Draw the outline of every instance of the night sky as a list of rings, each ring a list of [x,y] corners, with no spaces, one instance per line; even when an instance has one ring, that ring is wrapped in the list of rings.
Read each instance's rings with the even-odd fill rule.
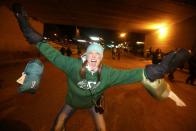
[[[103,29],[97,28],[93,28],[81,27],[77,26],[77,27],[80,31],[80,36],[83,38],[88,38],[90,36],[98,36],[103,38],[104,39],[109,40],[113,40],[117,39],[119,31],[118,33],[118,31]],[[48,34],[52,34],[57,33],[60,37],[64,37],[71,38],[75,37],[76,31],[76,26],[70,25],[63,25],[49,24],[45,24],[44,27],[44,35],[47,36]]]

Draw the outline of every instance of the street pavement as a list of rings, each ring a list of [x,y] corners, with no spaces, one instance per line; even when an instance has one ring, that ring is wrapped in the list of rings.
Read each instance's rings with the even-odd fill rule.
[[[110,131],[196,131],[196,87],[186,84],[185,81],[188,75],[188,70],[177,70],[174,75],[176,80],[173,83],[169,82],[173,91],[186,103],[187,107],[178,107],[172,100],[168,99],[159,101],[150,96],[141,83],[130,84],[112,87],[107,90],[104,94],[104,98],[105,104],[104,103],[105,111],[104,115],[106,122],[107,130]],[[63,72],[59,70],[46,60],[41,60],[44,62],[45,68],[38,91],[34,95],[28,94],[19,94],[16,89],[20,86],[16,83],[16,79],[20,77],[23,70],[26,64],[25,62],[17,63],[0,67],[1,76],[0,77],[0,131],[49,131],[53,121],[57,113],[63,105],[67,91],[66,84],[66,77]],[[110,51],[106,51],[104,58],[103,63],[115,68],[128,69],[140,67],[142,68],[147,64],[152,63],[148,60],[131,54],[123,54],[120,60],[112,60]],[[90,113],[86,110],[78,110],[69,120],[66,127],[67,131],[94,131],[94,124]],[[167,77],[165,77],[166,81]]]

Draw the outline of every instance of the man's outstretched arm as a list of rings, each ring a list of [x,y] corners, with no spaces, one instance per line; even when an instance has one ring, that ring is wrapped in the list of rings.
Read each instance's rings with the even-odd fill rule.
[[[33,29],[29,23],[27,12],[25,10],[21,5],[22,4],[16,3],[14,3],[11,8],[18,22],[20,28],[23,33],[23,34],[27,40],[30,44],[37,44],[37,43],[42,41],[43,40],[43,36]]]
[[[60,53],[60,52],[49,45],[47,41],[42,38],[44,37],[32,28],[29,22],[29,18],[26,11],[22,5],[18,3],[16,3],[12,5],[12,10],[17,20],[19,26],[23,34],[27,41],[31,44],[36,45],[36,46],[43,55],[52,63],[57,67],[62,70],[69,73],[71,65],[73,65],[74,60],[70,58],[66,57]]]
[[[151,95],[159,99],[165,98],[169,98],[173,100],[176,104],[178,106],[185,106],[186,104],[171,90],[169,84],[163,79],[165,74],[167,74],[171,72],[176,69],[180,65],[185,62],[190,55],[187,49],[181,48],[177,50],[169,53],[165,56],[161,62],[157,64],[150,64],[145,66],[143,77],[143,81],[144,86],[148,91]]]

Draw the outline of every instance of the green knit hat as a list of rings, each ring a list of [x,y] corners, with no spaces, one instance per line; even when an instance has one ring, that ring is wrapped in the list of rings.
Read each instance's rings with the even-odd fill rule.
[[[102,55],[103,55],[104,48],[99,44],[98,43],[94,43],[90,45],[87,47],[86,53],[88,54],[90,52],[95,51]]]

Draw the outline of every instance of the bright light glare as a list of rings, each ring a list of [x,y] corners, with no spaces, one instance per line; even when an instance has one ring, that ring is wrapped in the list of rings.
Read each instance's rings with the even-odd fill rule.
[[[115,46],[113,45],[106,45],[110,48],[113,48]]]
[[[168,28],[167,27],[163,27],[159,29],[159,38],[163,38],[167,36],[168,32]]]
[[[150,24],[146,27],[149,29],[156,29],[154,30],[159,29],[163,27],[166,27],[168,25],[165,23],[161,23],[157,24]]]
[[[154,24],[150,24],[147,26],[145,26],[149,29],[157,30],[158,36],[161,40],[162,39],[166,37],[168,35],[169,31],[169,27],[167,23],[169,22],[163,22],[165,23]]]
[[[126,33],[120,33],[120,37],[122,38],[126,36]]]
[[[85,40],[79,39],[76,41],[84,43],[88,41]]]
[[[98,37],[92,36],[88,38],[92,39],[91,40],[95,41],[99,41],[101,39]]]
[[[138,41],[135,43],[138,45],[144,44],[144,42]]]

